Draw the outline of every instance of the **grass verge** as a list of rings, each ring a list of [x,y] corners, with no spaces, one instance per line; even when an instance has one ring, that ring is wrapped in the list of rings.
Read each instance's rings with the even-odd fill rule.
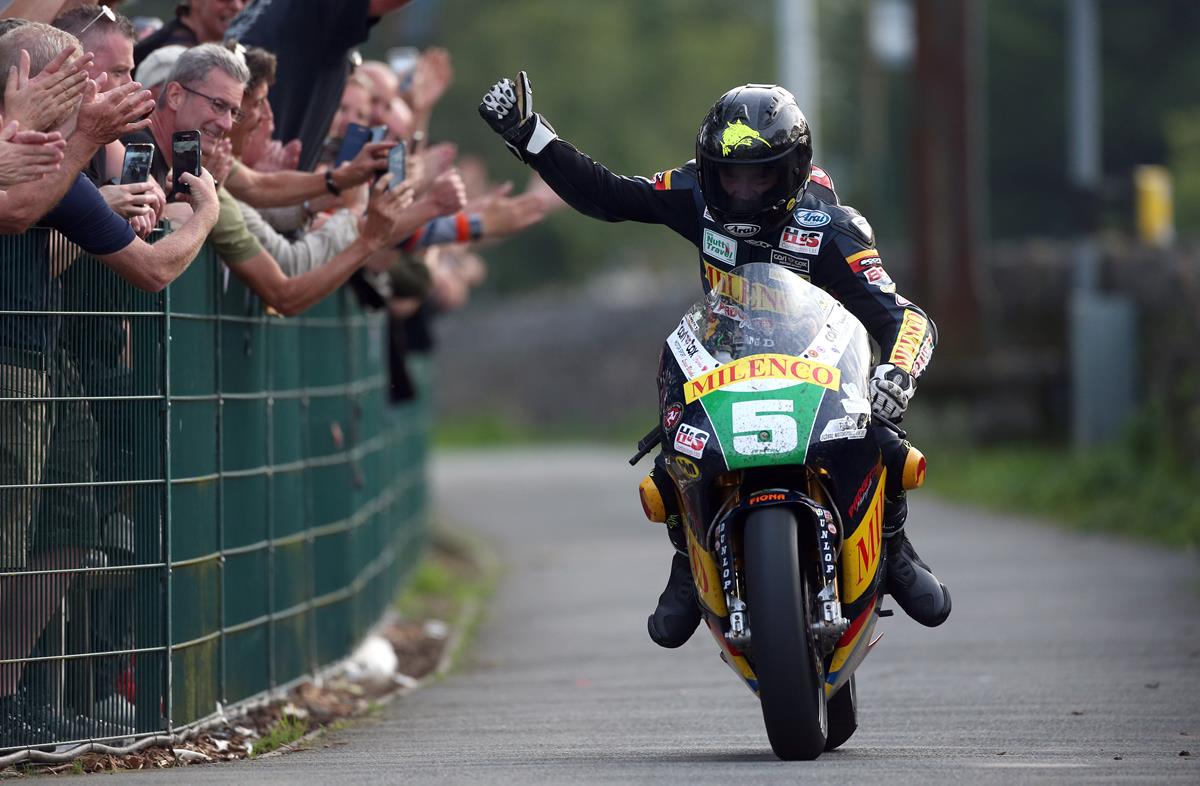
[[[447,645],[454,648],[449,655],[449,666],[455,665],[463,652],[467,650],[482,618],[480,609],[493,592],[500,575],[499,565],[489,548],[477,539],[459,532],[437,527],[431,537],[431,545],[412,578],[393,606],[403,618],[417,620],[451,620],[464,626]]]
[[[1140,456],[1127,446],[1119,445],[1078,453],[1065,448],[1025,447],[975,449],[939,448],[930,449],[927,489],[945,498],[1000,510],[1046,516],[1080,529],[1151,539],[1167,545],[1193,548],[1200,544],[1200,496],[1195,492],[1196,476],[1184,467],[1158,456]]]
[[[554,423],[538,424],[518,423],[502,416],[485,414],[467,418],[444,419],[435,424],[433,435],[434,445],[439,448],[469,448],[547,444],[561,444],[582,442],[629,446],[631,455],[637,443],[659,420],[653,408],[631,414],[618,422],[588,422],[582,419],[568,423]]]
[[[276,722],[260,740],[255,743],[252,752],[252,757],[257,757],[291,744],[302,737],[308,730],[307,723],[303,720],[289,715],[285,715]]]

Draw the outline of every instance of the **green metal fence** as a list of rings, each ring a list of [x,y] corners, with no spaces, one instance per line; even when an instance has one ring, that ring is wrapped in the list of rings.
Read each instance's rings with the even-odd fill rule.
[[[386,317],[363,312],[345,291],[293,319],[274,317],[205,249],[184,275],[161,294],[139,292],[56,234],[39,229],[0,242],[0,441],[5,447],[0,475],[0,659],[0,764],[32,746],[95,739],[119,740],[180,731],[237,704],[304,680],[349,652],[384,611],[421,550],[425,529],[427,423],[424,399],[398,407],[388,404]],[[424,367],[412,369],[423,390]]]

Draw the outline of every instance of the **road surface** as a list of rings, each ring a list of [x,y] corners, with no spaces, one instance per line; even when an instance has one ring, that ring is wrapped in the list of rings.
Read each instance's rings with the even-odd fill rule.
[[[715,644],[703,630],[677,652],[659,649],[648,640],[644,624],[668,573],[669,545],[661,529],[644,521],[635,495],[640,473],[612,449],[562,449],[451,454],[434,464],[435,495],[443,516],[491,541],[507,569],[463,667],[454,675],[390,704],[381,715],[325,737],[310,750],[268,760],[178,769],[166,779],[200,783],[466,783],[493,784],[654,783],[1022,783],[1073,782],[1200,783],[1200,558],[944,504],[913,494],[910,532],[921,553],[953,590],[954,612],[944,627],[925,630],[899,613],[876,627],[885,636],[859,671],[860,727],[844,748],[810,763],[780,763],[770,752],[756,699],[717,657]]]

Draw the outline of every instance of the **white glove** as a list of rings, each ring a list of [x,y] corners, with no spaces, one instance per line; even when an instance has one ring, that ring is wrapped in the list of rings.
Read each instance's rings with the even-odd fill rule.
[[[539,115],[533,112],[533,92],[526,71],[520,71],[515,82],[506,78],[500,80],[484,95],[478,108],[480,115],[504,140],[509,149],[522,161],[528,163],[527,154],[539,154],[551,140],[558,138],[553,128]]]
[[[869,382],[872,411],[873,415],[880,416],[895,423],[901,420],[915,391],[915,382],[909,373],[889,363],[877,365]]]

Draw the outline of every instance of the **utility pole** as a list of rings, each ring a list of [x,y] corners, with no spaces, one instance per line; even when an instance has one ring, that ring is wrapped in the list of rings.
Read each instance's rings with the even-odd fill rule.
[[[1134,408],[1133,372],[1135,359],[1135,322],[1133,304],[1127,296],[1101,294],[1099,284],[1101,250],[1097,235],[1102,178],[1101,145],[1102,128],[1100,50],[1100,20],[1095,0],[1069,0],[1067,24],[1068,177],[1084,207],[1085,224],[1073,247],[1069,332],[1072,442],[1076,448],[1084,448],[1117,436]]]
[[[980,3],[976,0],[915,0],[917,37],[914,89],[914,152],[912,192],[914,296],[939,326],[939,364],[942,368],[955,367],[977,352],[980,343],[979,308],[979,263],[985,215],[983,120],[985,114]]]
[[[814,149],[821,150],[819,139],[821,133],[819,80],[820,72],[820,37],[817,28],[818,17],[814,0],[776,0],[775,9],[778,59],[780,84],[792,92],[809,123]]]

